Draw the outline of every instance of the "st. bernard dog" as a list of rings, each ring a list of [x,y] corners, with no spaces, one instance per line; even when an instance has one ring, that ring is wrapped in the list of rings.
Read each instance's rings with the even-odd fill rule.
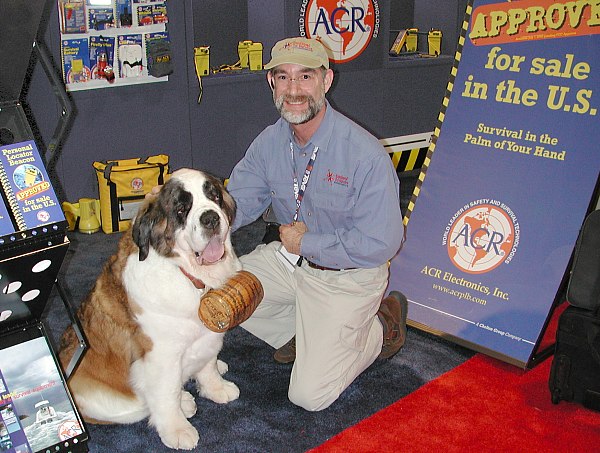
[[[203,172],[189,169],[175,171],[156,197],[145,200],[130,229],[119,241],[118,250],[106,263],[92,290],[80,307],[78,315],[89,346],[81,362],[68,381],[79,410],[90,423],[133,423],[149,417],[149,423],[156,428],[163,443],[170,448],[190,450],[198,444],[199,434],[187,419],[196,413],[195,397],[183,388],[189,379],[195,379],[199,395],[218,403],[226,403],[239,398],[239,387],[221,377],[227,370],[227,365],[216,358],[222,347],[224,335],[208,330],[199,319],[198,312],[201,297],[209,288],[218,288],[240,269],[241,265],[233,250],[230,237],[230,227],[235,214],[235,203],[219,180]],[[73,329],[68,327],[61,341],[60,360],[65,367],[79,344]]]

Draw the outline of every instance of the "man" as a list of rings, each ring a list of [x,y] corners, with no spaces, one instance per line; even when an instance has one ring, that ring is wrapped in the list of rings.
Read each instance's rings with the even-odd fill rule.
[[[253,252],[241,257],[243,267],[257,276],[264,287],[264,300],[242,327],[277,349],[274,359],[283,363],[293,361],[288,396],[293,403],[311,411],[321,410],[333,403],[355,378],[378,358],[389,358],[403,346],[406,335],[407,302],[405,297],[395,291],[382,301],[389,275],[388,262],[399,251],[403,229],[399,199],[399,182],[391,160],[376,138],[332,108],[325,98],[334,78],[325,49],[319,41],[303,38],[289,38],[276,43],[272,50],[267,77],[281,119],[258,135],[231,174],[227,188],[236,201],[238,210],[233,230],[254,221],[270,206],[280,223],[280,240],[258,246]]]

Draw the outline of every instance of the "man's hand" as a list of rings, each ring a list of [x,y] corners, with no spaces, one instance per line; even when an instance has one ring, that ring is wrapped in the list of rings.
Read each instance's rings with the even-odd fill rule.
[[[304,234],[308,230],[304,222],[295,222],[290,224],[285,225],[281,225],[279,228],[280,238],[282,243],[288,252],[298,255],[301,255],[301,241]]]

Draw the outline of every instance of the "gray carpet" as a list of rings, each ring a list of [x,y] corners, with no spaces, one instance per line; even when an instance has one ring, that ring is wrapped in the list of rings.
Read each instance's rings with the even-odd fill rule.
[[[418,330],[409,328],[407,343],[400,353],[386,361],[377,361],[356,380],[331,407],[316,413],[308,412],[290,403],[287,398],[287,387],[291,365],[279,365],[272,360],[273,349],[238,327],[226,334],[224,348],[220,356],[230,367],[226,377],[237,384],[241,392],[240,399],[222,406],[197,396],[198,412],[190,421],[200,432],[200,441],[195,451],[212,452],[303,452],[319,445],[336,434],[389,405],[472,356],[473,352]],[[120,234],[107,235],[101,232],[89,235],[74,232],[67,234],[71,243],[59,277],[72,305],[76,307],[91,288],[106,258],[115,252]],[[128,453],[152,453],[172,451],[163,446],[157,433],[143,421],[132,425],[87,425],[90,434],[89,449],[95,453],[121,452]],[[55,290],[52,295],[45,320],[55,344],[69,321],[63,303]],[[264,232],[264,222],[258,221],[237,231],[233,236],[233,244],[239,256],[248,253],[261,239]],[[402,205],[405,210],[414,184],[414,177],[403,182]]]

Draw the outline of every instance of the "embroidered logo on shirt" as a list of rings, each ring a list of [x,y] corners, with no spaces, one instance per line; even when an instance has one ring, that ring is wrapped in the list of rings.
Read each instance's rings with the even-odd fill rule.
[[[348,187],[349,184],[348,177],[334,173],[330,170],[328,170],[325,179],[329,184],[330,186],[335,185],[333,184],[340,185],[346,187]]]

